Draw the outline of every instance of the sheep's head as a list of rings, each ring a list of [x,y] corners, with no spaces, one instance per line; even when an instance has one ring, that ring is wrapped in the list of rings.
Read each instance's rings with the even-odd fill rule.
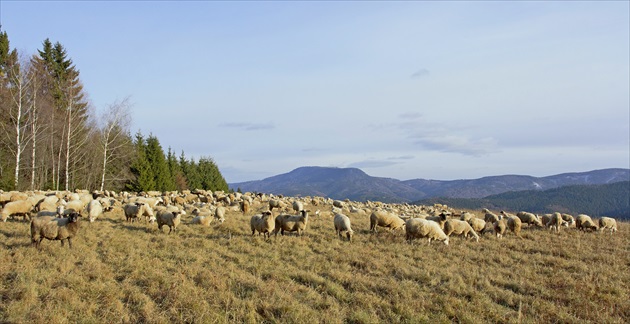
[[[70,212],[72,213],[68,214],[68,220],[71,224],[72,223],[78,222],[78,217],[82,216],[79,213],[75,212]]]

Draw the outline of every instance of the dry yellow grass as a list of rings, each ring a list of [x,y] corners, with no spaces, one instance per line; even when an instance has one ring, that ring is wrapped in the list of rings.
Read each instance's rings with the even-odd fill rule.
[[[500,241],[487,234],[478,243],[453,236],[449,247],[439,243],[428,246],[424,240],[406,244],[403,231],[369,234],[369,216],[350,215],[355,233],[352,243],[336,238],[331,216],[311,217],[305,238],[290,235],[266,241],[260,236],[250,237],[249,217],[231,211],[223,225],[207,227],[182,224],[174,234],[159,233],[155,225],[141,223],[127,224],[119,211],[104,215],[92,224],[84,222],[71,251],[56,241],[44,241],[40,252],[30,246],[28,224],[20,221],[0,222],[0,322],[25,323],[90,323],[129,322],[172,323],[274,322],[291,323],[458,322],[469,323],[494,322],[629,323],[630,316],[630,225],[622,221],[616,234],[584,233],[569,229],[557,234],[545,230],[523,229],[523,240],[510,235]]]

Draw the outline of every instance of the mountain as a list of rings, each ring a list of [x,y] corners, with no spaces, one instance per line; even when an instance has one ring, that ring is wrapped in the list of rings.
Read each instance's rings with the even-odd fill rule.
[[[566,173],[540,178],[530,176],[514,175],[492,176],[468,180],[453,180],[449,181],[416,179],[403,181],[396,179],[370,176],[358,168],[347,168],[317,167],[299,167],[288,173],[273,176],[262,180],[234,183],[229,184],[230,189],[236,190],[280,194],[287,196],[318,196],[329,197],[333,199],[348,199],[357,201],[408,202],[435,197],[462,198],[479,198],[511,191],[534,190],[545,190],[570,185],[583,185],[606,184],[624,181],[630,181],[630,169],[607,169],[576,173]]]
[[[488,208],[494,210],[502,210],[517,211],[524,210],[535,213],[549,213],[557,211],[572,214],[584,213],[593,216],[609,216],[624,219],[630,219],[630,181],[622,181],[609,184],[597,185],[573,185],[544,190],[513,191],[481,198],[432,198],[417,201],[413,204],[430,205],[436,203],[446,204],[457,209],[475,209]]]

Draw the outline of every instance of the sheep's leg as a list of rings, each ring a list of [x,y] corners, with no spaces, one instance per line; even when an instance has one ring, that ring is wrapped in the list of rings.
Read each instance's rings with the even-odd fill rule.
[[[68,243],[69,247],[70,250],[72,247],[71,238],[67,238]]]

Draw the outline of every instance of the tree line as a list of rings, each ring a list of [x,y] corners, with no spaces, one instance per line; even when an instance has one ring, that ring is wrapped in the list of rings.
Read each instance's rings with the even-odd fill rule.
[[[166,155],[155,135],[145,137],[139,132],[133,137],[130,130],[131,120],[131,105],[128,98],[112,102],[98,115],[88,99],[88,94],[81,83],[80,72],[69,56],[66,48],[60,43],[45,39],[36,54],[28,55],[11,48],[7,32],[0,30],[0,190],[71,190],[77,188],[95,190],[131,190],[136,191],[157,190],[161,191],[190,189],[223,190],[228,191],[228,187],[215,162],[209,157],[202,157],[198,160],[186,158],[183,151],[177,158],[169,149]]]

